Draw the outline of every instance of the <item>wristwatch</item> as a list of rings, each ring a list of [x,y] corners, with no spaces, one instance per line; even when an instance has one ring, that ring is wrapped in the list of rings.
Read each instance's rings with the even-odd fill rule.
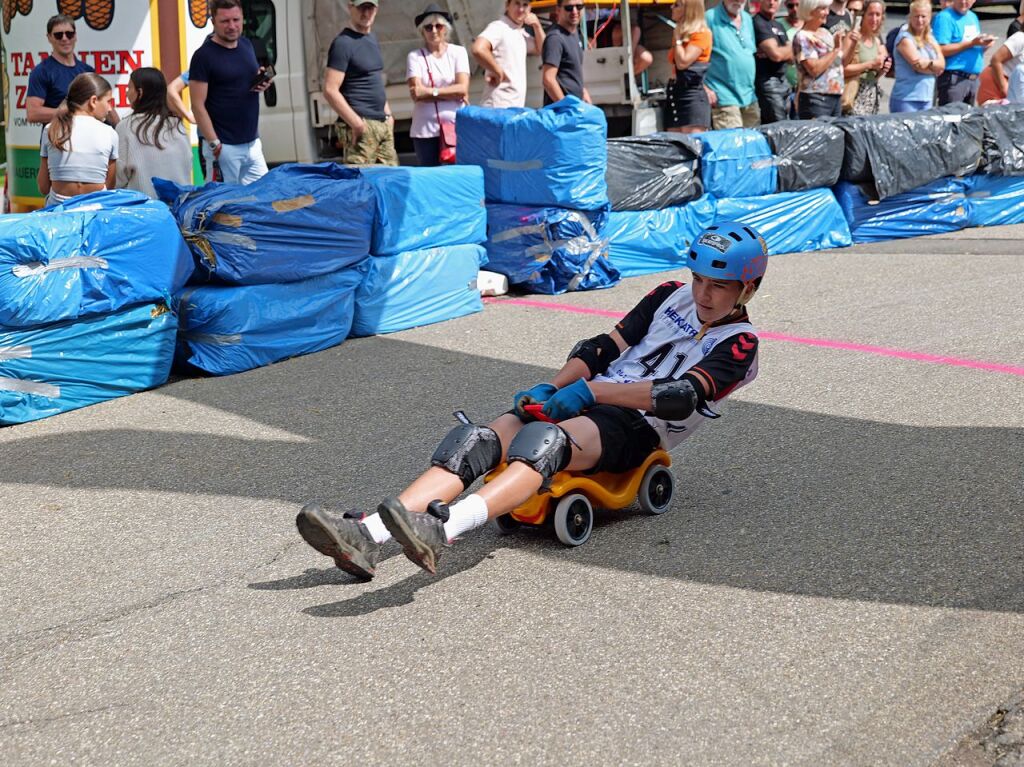
[[[436,87],[432,89],[432,97],[436,99],[439,97],[439,91]]]
[[[212,151],[216,151],[222,144],[223,143],[219,140],[214,140],[210,142],[209,142]]]

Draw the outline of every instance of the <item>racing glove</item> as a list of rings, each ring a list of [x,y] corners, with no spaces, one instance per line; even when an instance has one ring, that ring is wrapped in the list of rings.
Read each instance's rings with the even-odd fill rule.
[[[549,398],[543,408],[543,413],[554,421],[561,421],[575,417],[590,407],[596,404],[596,400],[585,379],[580,379],[559,390]]]
[[[558,391],[557,387],[549,383],[540,383],[527,390],[518,392],[514,395],[513,406],[516,415],[521,419],[528,422],[536,420],[524,410],[523,406],[529,404],[542,404]]]

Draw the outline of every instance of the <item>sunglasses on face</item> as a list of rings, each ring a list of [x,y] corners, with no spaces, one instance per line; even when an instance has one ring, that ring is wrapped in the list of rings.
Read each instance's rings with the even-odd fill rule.
[[[569,4],[561,6],[563,10],[569,13],[576,12],[581,12],[584,7],[582,4],[578,4],[568,5]]]
[[[51,33],[54,38],[58,40],[66,39],[70,40],[75,38],[76,33],[73,29],[72,31],[57,31]]]
[[[427,24],[423,25],[422,29],[430,31],[440,31],[445,28],[443,24],[436,23],[438,24]]]

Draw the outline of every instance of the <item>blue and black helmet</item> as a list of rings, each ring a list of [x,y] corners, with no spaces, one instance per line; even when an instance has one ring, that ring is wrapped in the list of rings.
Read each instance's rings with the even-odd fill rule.
[[[713,279],[736,280],[744,282],[762,277],[765,273],[768,259],[767,247],[763,238],[750,226],[737,222],[720,222],[704,230],[695,239],[688,254],[685,265],[693,272]]]

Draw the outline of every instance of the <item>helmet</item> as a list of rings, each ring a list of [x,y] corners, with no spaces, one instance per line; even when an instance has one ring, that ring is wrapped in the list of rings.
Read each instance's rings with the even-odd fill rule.
[[[707,228],[696,237],[688,254],[685,265],[695,273],[714,279],[735,280],[744,282],[762,277],[766,271],[768,252],[764,239],[752,228],[739,222],[726,221]]]

